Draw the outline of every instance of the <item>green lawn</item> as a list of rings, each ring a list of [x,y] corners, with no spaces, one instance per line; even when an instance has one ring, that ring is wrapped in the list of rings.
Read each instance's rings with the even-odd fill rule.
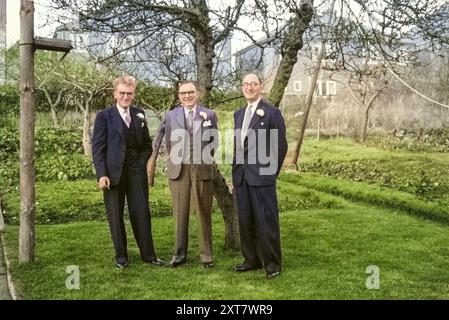
[[[306,172],[312,172],[340,179],[348,179],[354,181],[361,181],[382,186],[412,194],[420,199],[436,203],[445,207],[449,207],[449,158],[447,153],[429,152],[414,152],[402,150],[389,150],[356,143],[348,139],[337,139],[318,141],[311,139],[307,139],[303,146],[300,161],[301,171]]]
[[[240,253],[223,250],[224,229],[222,217],[215,204],[213,217],[215,268],[205,270],[199,262],[195,220],[191,222],[189,259],[187,264],[176,269],[154,267],[141,262],[128,222],[130,267],[124,270],[115,269],[108,227],[106,221],[91,221],[37,226],[36,264],[22,266],[17,263],[18,227],[9,225],[5,232],[6,245],[12,265],[11,271],[20,295],[24,299],[449,299],[449,189],[449,159],[445,153],[418,152],[387,150],[355,143],[346,139],[319,141],[306,138],[301,157],[302,174],[282,172],[278,185],[279,206],[281,210],[281,230],[283,253],[283,272],[280,277],[268,280],[262,270],[240,274],[233,272],[232,267],[242,261]],[[156,185],[150,192],[155,243],[158,255],[167,262],[171,257],[174,239],[173,220],[168,214],[171,206],[165,173],[161,169],[156,178]],[[80,290],[68,290],[65,286],[67,266],[79,266],[81,277]],[[377,266],[380,271],[380,289],[368,290],[365,285],[367,279],[366,268],[371,265]],[[223,121],[222,129],[230,125],[232,112],[220,117]],[[218,167],[230,181],[230,165],[224,164]],[[77,182],[77,188],[94,186],[94,181]],[[54,189],[54,185],[42,185],[42,191]],[[50,202],[42,198],[41,207]],[[67,181],[68,190],[78,190],[70,185]]]
[[[205,269],[199,264],[195,223],[191,224],[191,239],[188,263],[175,269],[150,266],[141,262],[129,228],[128,233],[131,263],[128,269],[120,270],[114,267],[113,251],[106,222],[83,222],[61,225],[37,226],[37,259],[34,265],[17,265],[18,227],[8,226],[5,236],[12,263],[12,272],[21,297],[25,299],[449,299],[449,249],[446,245],[449,241],[449,234],[446,226],[408,216],[400,212],[349,203],[345,208],[282,212],[281,223],[284,271],[279,278],[267,280],[262,270],[240,274],[233,272],[232,267],[241,262],[240,253],[223,251],[223,224],[220,214],[213,215],[215,260],[217,264],[214,269]],[[173,242],[173,220],[169,217],[153,218],[154,237],[159,256],[167,261],[171,255]],[[67,290],[64,284],[69,274],[64,271],[68,265],[80,266],[80,290]],[[380,268],[380,289],[368,290],[365,285],[367,275],[365,271],[370,264]]]

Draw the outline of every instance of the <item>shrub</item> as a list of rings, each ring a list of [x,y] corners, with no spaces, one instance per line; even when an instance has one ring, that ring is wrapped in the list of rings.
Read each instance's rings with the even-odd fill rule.
[[[91,160],[83,155],[77,154],[57,154],[51,155],[47,154],[36,158],[36,179],[38,182],[55,181],[64,181],[82,179],[95,178],[93,166]]]
[[[18,114],[19,110],[20,100],[20,94],[18,84],[15,83],[11,84],[0,85],[0,115],[3,115],[7,113],[13,113]]]
[[[52,224],[79,221],[100,220],[104,219],[104,207],[102,193],[96,188],[96,184],[94,180],[81,180],[74,182],[62,182],[40,183],[36,184],[36,222],[39,224]],[[5,196],[3,200],[3,207],[5,222],[9,224],[19,224],[20,200],[19,192],[17,189]]]
[[[19,165],[17,159],[15,155],[11,155],[0,151],[0,193],[7,192],[12,186],[18,185],[19,179]]]
[[[344,202],[340,199],[331,195],[321,192],[305,188],[296,184],[292,184],[285,179],[280,179],[277,192],[279,209],[280,212],[314,209],[340,209],[346,206]]]
[[[104,210],[103,193],[97,189],[95,180],[79,180],[77,181],[36,183],[36,223],[41,224],[55,224],[82,221],[101,220],[105,219]],[[151,189],[150,196],[150,207],[152,216],[166,216],[172,214],[171,202],[166,182],[157,183],[157,187]],[[2,198],[5,222],[9,224],[19,224],[20,201],[19,190],[16,188]]]
[[[62,128],[42,127],[36,129],[35,144],[35,149],[36,155],[46,154],[50,155],[57,154],[71,154],[76,153],[83,154],[82,141],[82,131],[74,128]],[[19,151],[19,133],[17,128],[0,128],[0,152],[6,152],[11,153]]]
[[[389,150],[403,150],[412,151],[445,152],[449,152],[449,128],[441,128],[437,129],[420,130],[418,133],[410,132],[406,132],[406,130],[398,130],[394,135],[385,137],[375,137],[370,139],[369,144]]]
[[[91,160],[82,154],[81,132],[76,129],[38,128],[36,131],[36,141],[35,145],[36,159],[35,163],[36,169],[36,180],[41,182],[48,181],[65,181],[69,180],[93,178],[94,174]],[[10,186],[18,184],[19,180],[19,137],[17,129],[0,128],[0,190],[4,190]]]

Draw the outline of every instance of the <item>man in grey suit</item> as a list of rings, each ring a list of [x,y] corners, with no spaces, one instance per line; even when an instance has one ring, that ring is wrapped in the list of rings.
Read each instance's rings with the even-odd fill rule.
[[[211,217],[213,194],[213,180],[217,175],[213,160],[213,154],[218,142],[217,118],[215,112],[198,104],[199,93],[196,85],[191,81],[180,83],[178,95],[181,105],[168,112],[165,119],[166,148],[169,155],[167,162],[167,166],[169,181],[169,187],[171,192],[175,219],[176,239],[175,252],[169,265],[173,268],[186,263],[188,246],[188,231],[190,208],[193,207],[197,219],[199,232],[198,236],[199,240],[200,260],[205,268],[210,268],[214,266],[212,251],[212,230]]]

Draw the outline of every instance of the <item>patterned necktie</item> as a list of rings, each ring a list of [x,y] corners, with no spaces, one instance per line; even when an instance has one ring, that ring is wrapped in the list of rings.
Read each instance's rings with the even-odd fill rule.
[[[244,141],[248,131],[249,125],[251,118],[251,111],[252,105],[249,105],[246,109],[243,125],[242,124],[241,138],[242,148],[244,145]]]
[[[124,119],[125,123],[129,129],[131,121],[128,111],[129,110],[125,110],[124,114],[122,115],[124,115]]]
[[[193,110],[189,110],[188,115],[187,122],[187,126],[190,133],[192,133],[193,127]]]

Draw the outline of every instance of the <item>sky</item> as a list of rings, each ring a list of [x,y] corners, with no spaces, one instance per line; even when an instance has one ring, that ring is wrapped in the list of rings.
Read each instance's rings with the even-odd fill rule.
[[[6,0],[7,4],[7,46],[9,47],[18,41],[20,37],[20,0]],[[35,36],[48,37],[52,37],[54,29],[58,26],[54,24],[50,25],[47,24],[48,9],[45,8],[50,2],[52,0],[34,0],[35,14]],[[221,0],[209,0],[210,3],[219,7],[223,7],[223,1],[225,6],[229,5],[235,0],[229,0],[225,1]],[[240,49],[244,44],[237,38],[235,41],[233,51]],[[259,38],[263,36],[262,32],[257,33],[255,30],[251,30],[256,38]],[[254,23],[248,23],[248,30],[250,25],[254,26]],[[242,24],[245,24],[244,20]]]
[[[6,0],[7,6],[7,46],[10,46],[19,40],[20,36],[20,0]],[[52,36],[52,31],[54,28],[44,26],[46,21],[45,16],[45,11],[44,4],[48,3],[48,0],[34,0],[35,12],[35,36],[50,37]]]
[[[51,2],[51,0],[34,0],[35,12],[35,36],[48,37],[52,37],[54,31],[57,26],[55,23],[49,25],[47,22],[48,16],[48,9],[46,8]],[[20,37],[20,18],[19,14],[20,8],[20,0],[6,0],[7,4],[7,46],[9,47],[18,41]],[[252,34],[255,39],[259,39],[263,37],[264,33],[260,31],[261,27],[257,25],[256,21],[252,21],[246,17],[242,17],[239,24],[245,29]],[[250,44],[250,43],[244,35],[235,31],[232,43],[232,53]],[[208,0],[210,7],[224,9],[226,6],[235,4],[235,0]],[[321,1],[315,1],[319,3]]]

